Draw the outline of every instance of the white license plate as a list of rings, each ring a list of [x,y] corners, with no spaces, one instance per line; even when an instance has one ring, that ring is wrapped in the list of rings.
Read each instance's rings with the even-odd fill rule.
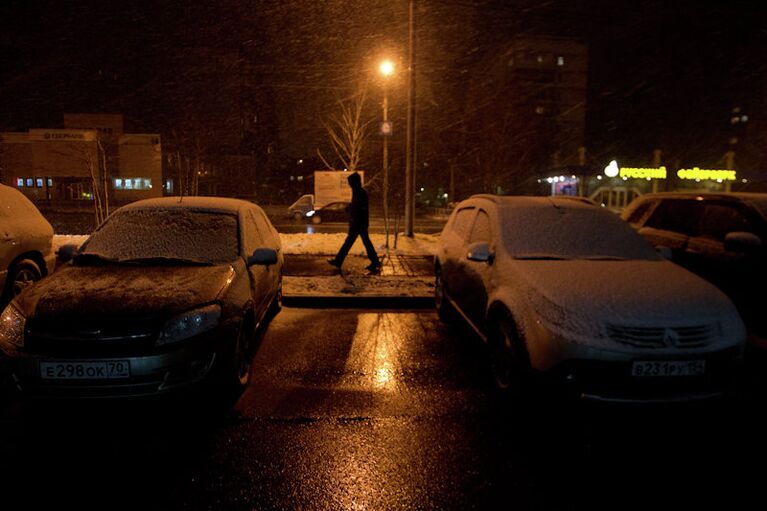
[[[705,360],[688,360],[686,361],[634,361],[632,365],[632,376],[639,377],[668,377],[701,375],[705,373]]]
[[[87,362],[69,361],[58,361],[40,362],[40,374],[43,379],[84,380],[117,379],[130,378],[130,364],[128,360],[104,360],[102,361]]]

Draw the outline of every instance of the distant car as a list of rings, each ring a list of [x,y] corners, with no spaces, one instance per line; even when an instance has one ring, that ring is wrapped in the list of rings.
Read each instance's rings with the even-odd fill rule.
[[[0,185],[0,304],[6,303],[34,283],[53,271],[56,257],[52,249],[53,229],[34,204],[19,191],[11,187]]]
[[[195,197],[138,200],[115,211],[85,242],[69,264],[13,300],[0,317],[0,369],[5,369],[25,396],[76,397],[116,397],[164,394],[183,389],[207,389],[214,396],[232,396],[243,390],[251,378],[251,359],[259,338],[258,333],[281,307],[283,259],[279,236],[259,206],[236,199]],[[70,253],[72,246],[64,246],[61,253]]]
[[[308,213],[307,214],[307,219],[315,224],[319,224],[323,222],[348,222],[348,209],[351,202],[341,201],[338,202],[332,202],[327,204],[322,207]]]
[[[712,193],[675,192],[650,194],[636,198],[621,214],[652,246],[669,248],[672,261],[706,279],[721,289],[734,301],[749,331],[749,344],[767,350],[767,297],[763,288],[767,282],[767,194],[747,193]]]
[[[306,218],[306,214],[314,209],[314,195],[310,194],[307,194],[302,196],[289,207],[287,211],[287,215],[295,220],[301,220]]]
[[[512,396],[525,396],[538,375],[563,385],[583,399],[621,402],[625,401],[664,402],[710,398],[724,394],[741,362],[746,330],[730,300],[713,285],[664,259],[614,213],[576,201],[556,198],[478,195],[459,203],[446,225],[435,250],[435,298],[439,317],[446,321],[464,320],[489,346],[493,379],[498,389]]]

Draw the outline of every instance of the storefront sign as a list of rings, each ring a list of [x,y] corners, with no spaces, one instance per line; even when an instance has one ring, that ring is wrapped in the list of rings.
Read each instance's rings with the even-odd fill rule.
[[[678,169],[677,176],[682,179],[695,180],[707,180],[728,181],[732,181],[736,180],[736,171],[732,170],[715,170],[701,169],[697,167],[693,167],[692,169]]]
[[[662,166],[658,168],[642,168],[620,167],[620,176],[623,178],[648,179],[666,179],[667,175],[667,170],[665,166]]]

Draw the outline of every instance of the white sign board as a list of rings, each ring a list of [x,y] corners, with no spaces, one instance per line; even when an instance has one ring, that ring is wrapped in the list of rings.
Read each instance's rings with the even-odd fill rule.
[[[351,172],[345,171],[314,171],[314,190],[315,200],[314,207],[319,208],[329,203],[339,201],[351,201],[352,191],[347,180]],[[364,171],[358,170],[357,172],[360,176],[364,185]]]

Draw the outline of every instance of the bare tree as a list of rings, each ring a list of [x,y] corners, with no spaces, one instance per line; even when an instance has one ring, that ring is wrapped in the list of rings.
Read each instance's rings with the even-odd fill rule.
[[[338,101],[339,111],[330,116],[323,123],[336,156],[344,168],[350,171],[356,171],[361,161],[361,156],[368,134],[368,128],[373,119],[363,119],[363,112],[367,97],[365,85],[360,85],[355,93],[349,97]],[[319,149],[317,150],[318,155],[329,169],[336,170],[335,166],[328,162]]]

